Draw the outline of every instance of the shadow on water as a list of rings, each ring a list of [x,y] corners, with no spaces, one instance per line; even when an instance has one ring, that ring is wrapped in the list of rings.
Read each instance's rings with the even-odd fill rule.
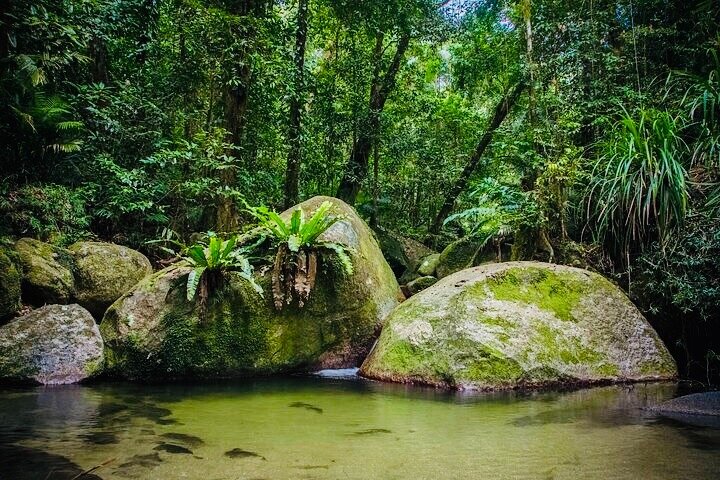
[[[56,454],[52,454],[41,450],[14,445],[6,445],[0,444],[0,471],[3,479],[21,480],[26,479],[57,480],[71,480],[86,471],[65,457]],[[83,480],[102,480],[100,476],[90,473],[81,476]]]
[[[83,479],[99,479],[105,471],[122,478],[145,478],[149,471],[174,458],[200,458],[193,453],[205,446],[210,439],[174,430],[173,425],[182,426],[173,415],[173,405],[188,400],[202,400],[205,396],[214,398],[253,397],[270,398],[288,393],[300,400],[282,404],[285,408],[307,411],[309,421],[320,421],[336,413],[312,403],[321,393],[341,398],[343,394],[361,395],[369,400],[379,398],[386,402],[413,400],[421,411],[425,402],[435,405],[444,403],[470,412],[492,409],[524,413],[503,418],[509,428],[534,428],[548,425],[579,424],[588,431],[628,425],[643,425],[674,430],[685,439],[687,448],[715,452],[720,450],[720,438],[715,429],[643,412],[644,407],[659,403],[675,395],[677,386],[670,384],[630,385],[561,391],[451,392],[433,388],[381,383],[366,380],[294,376],[233,381],[186,384],[145,385],[122,383],[76,386],[0,389],[0,478],[17,480],[34,479],[69,480],[91,466],[80,466],[56,452],[45,451],[40,446],[77,442],[84,448],[101,450],[128,440],[128,426],[132,425],[131,438],[140,448],[94,474],[86,475]],[[351,422],[342,425],[352,428],[344,436],[349,439],[376,441],[401,435],[396,428],[368,428],[367,424]],[[218,456],[245,462],[267,461],[264,454],[238,447],[217,452]],[[307,463],[297,468],[307,470],[326,470],[326,463]]]

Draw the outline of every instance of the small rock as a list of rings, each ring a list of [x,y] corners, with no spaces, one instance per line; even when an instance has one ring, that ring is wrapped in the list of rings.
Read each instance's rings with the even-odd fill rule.
[[[407,289],[410,296],[414,295],[427,288],[437,283],[438,279],[433,276],[423,276],[407,284]]]
[[[720,390],[713,392],[708,392],[692,394],[679,397],[665,402],[649,409],[662,414],[668,413],[690,415],[697,415],[720,416]]]
[[[484,243],[473,237],[465,237],[452,243],[445,248],[439,256],[436,266],[436,277],[442,278],[464,269],[483,264],[497,261],[497,254],[489,243]]]
[[[423,258],[422,262],[418,268],[418,273],[424,276],[434,276],[440,259],[441,254],[435,253]]]

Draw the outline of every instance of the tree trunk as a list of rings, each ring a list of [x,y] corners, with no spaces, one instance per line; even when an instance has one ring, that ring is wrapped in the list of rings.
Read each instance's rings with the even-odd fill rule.
[[[452,211],[458,196],[463,192],[475,170],[485,151],[491,142],[494,134],[506,117],[512,107],[518,100],[522,92],[527,86],[525,82],[521,81],[504,97],[496,107],[494,115],[484,134],[480,140],[474,152],[457,180],[446,196],[443,204],[438,213],[430,230],[433,234],[439,232],[445,219]]]
[[[107,46],[103,39],[97,36],[93,36],[90,41],[90,51],[92,60],[91,71],[92,79],[94,83],[101,83],[105,85],[109,84],[108,66],[107,57]]]
[[[308,25],[308,0],[299,0],[298,7],[295,52],[294,62],[295,66],[294,90],[290,106],[290,121],[288,139],[290,143],[285,180],[285,190],[284,201],[286,209],[298,203],[299,179],[302,143],[301,136],[301,111],[304,101],[304,71],[305,53]]]
[[[395,54],[385,74],[381,80],[379,72],[382,53],[382,34],[378,34],[376,40],[375,55],[375,73],[371,87],[369,110],[358,136],[354,143],[336,196],[352,205],[355,201],[362,184],[368,173],[369,158],[375,139],[379,132],[380,116],[387,100],[396,83],[396,77],[405,54],[409,46],[410,34],[404,34],[399,40]]]
[[[237,34],[244,38],[243,46],[240,50],[232,63],[234,82],[225,86],[224,99],[224,106],[225,128],[228,133],[226,141],[236,147],[242,143],[246,123],[246,115],[252,79],[252,67],[249,57],[256,31],[250,26],[243,26]],[[215,229],[220,232],[229,232],[237,229],[239,222],[239,217],[234,199],[227,195],[220,195],[218,200]],[[253,16],[260,19],[264,14],[267,0],[244,0],[234,3],[230,10],[231,14],[243,17]],[[229,189],[236,185],[236,172],[234,168],[228,168],[221,171],[220,179],[222,187]],[[235,157],[242,156],[242,151],[238,152],[236,148],[226,154]]]

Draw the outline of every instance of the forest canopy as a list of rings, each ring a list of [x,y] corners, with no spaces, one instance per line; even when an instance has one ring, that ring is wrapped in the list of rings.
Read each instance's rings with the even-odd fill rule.
[[[280,210],[316,195],[336,196],[350,204],[379,231],[392,231],[439,251],[456,239],[470,237],[497,248],[507,259],[579,264],[614,278],[649,315],[665,340],[683,358],[685,372],[708,379],[720,369],[720,122],[720,4],[715,0],[506,0],[6,0],[0,2],[0,235],[6,243],[27,235],[63,246],[80,239],[104,239],[153,253],[148,243],[170,229],[184,239],[199,231],[237,232],[254,224],[245,205],[265,205]]]

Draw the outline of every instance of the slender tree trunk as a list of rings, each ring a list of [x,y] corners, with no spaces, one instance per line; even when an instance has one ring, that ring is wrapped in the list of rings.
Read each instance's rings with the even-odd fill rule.
[[[304,72],[305,52],[308,27],[308,0],[299,0],[298,6],[295,51],[295,69],[294,90],[290,106],[290,121],[288,139],[290,143],[285,180],[285,208],[289,208],[298,203],[299,177],[302,156],[301,121],[301,109],[304,103]]]
[[[447,194],[443,204],[438,213],[430,230],[433,233],[438,233],[445,219],[452,211],[458,196],[463,192],[476,169],[485,151],[490,144],[494,134],[507,116],[511,108],[517,101],[523,91],[527,86],[525,82],[520,82],[504,97],[496,107],[493,118],[461,174]]]
[[[378,221],[378,207],[379,185],[379,139],[376,140],[373,151],[373,189],[372,193],[373,205],[372,214],[370,218],[370,226],[374,228],[377,227]]]
[[[234,82],[225,86],[224,99],[224,106],[225,128],[228,133],[226,141],[236,147],[242,143],[246,125],[246,115],[252,79],[252,68],[250,60],[250,51],[256,33],[251,25],[245,25],[236,33],[243,38],[243,46],[232,61],[232,65]],[[220,195],[218,202],[216,214],[216,230],[220,232],[229,232],[237,229],[239,222],[239,218],[235,201],[231,196]],[[233,3],[230,13],[243,17],[253,16],[259,18],[264,16],[267,0],[243,0]],[[234,168],[223,169],[220,177],[221,185],[227,189],[234,187],[236,183],[236,172]],[[242,152],[232,148],[226,155],[235,157],[242,156]]]
[[[396,83],[396,77],[401,65],[402,60],[409,46],[410,36],[405,33],[399,40],[395,54],[384,76],[380,77],[379,69],[382,53],[382,44],[383,38],[382,34],[378,34],[376,40],[375,55],[375,73],[371,87],[369,111],[363,123],[362,128],[353,144],[349,159],[337,192],[337,197],[352,205],[355,201],[363,181],[367,177],[369,158],[373,144],[378,133],[380,122],[380,116],[387,100]]]
[[[97,36],[93,36],[90,41],[90,49],[92,61],[91,70],[92,79],[94,83],[102,83],[108,86],[109,80],[107,61],[107,46],[103,39],[102,39]]]

